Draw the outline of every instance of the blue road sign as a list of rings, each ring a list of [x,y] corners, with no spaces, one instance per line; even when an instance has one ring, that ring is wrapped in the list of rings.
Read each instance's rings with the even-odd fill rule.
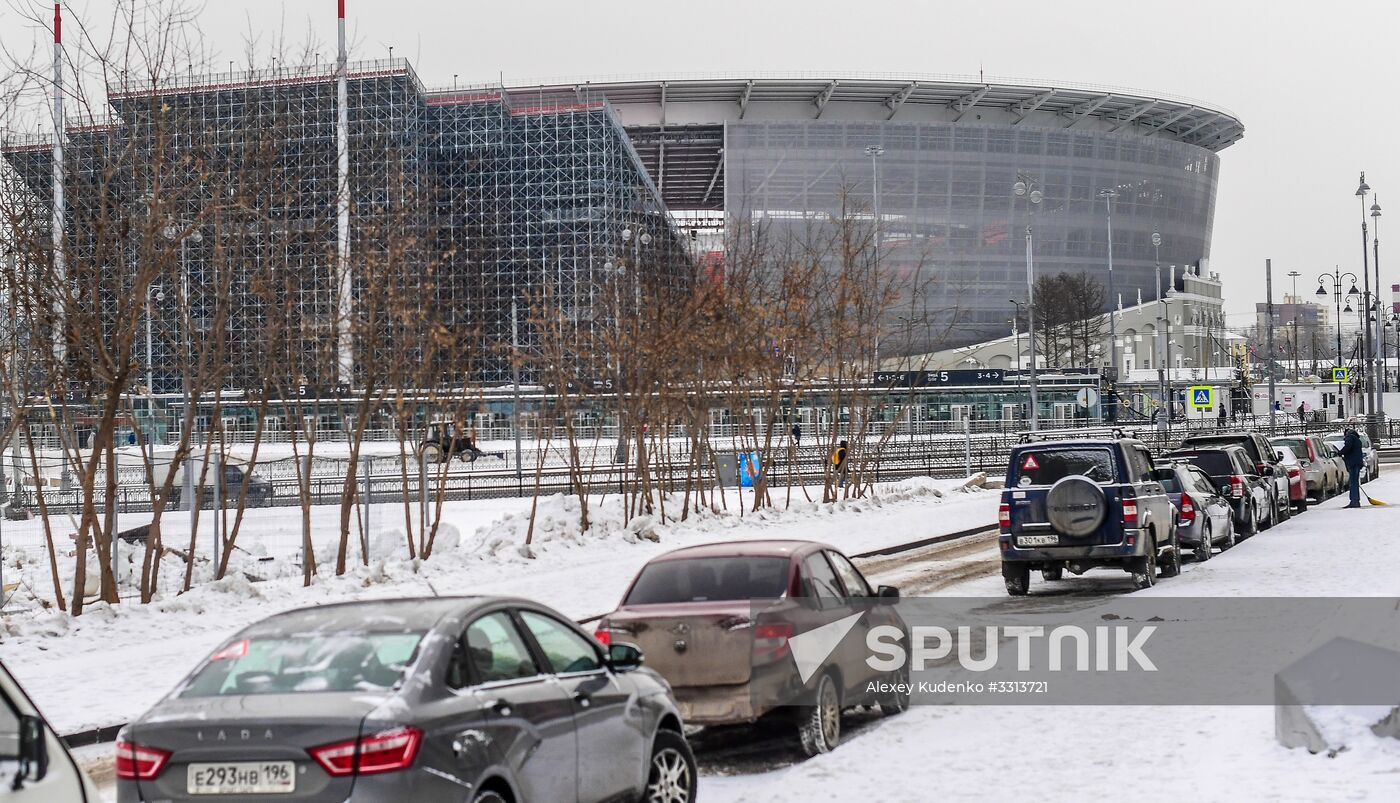
[[[1213,406],[1214,387],[1210,386],[1192,386],[1190,389],[1190,398],[1191,406],[1195,409],[1207,409]]]

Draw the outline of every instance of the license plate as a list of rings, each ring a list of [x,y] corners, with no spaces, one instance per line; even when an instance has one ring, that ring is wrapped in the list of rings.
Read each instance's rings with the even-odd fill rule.
[[[193,795],[287,794],[295,791],[295,764],[290,761],[260,762],[196,763],[188,765],[187,776],[187,793]]]
[[[1028,536],[1019,536],[1016,540],[1017,546],[1044,546],[1057,545],[1059,541],[1059,535],[1032,535]]]

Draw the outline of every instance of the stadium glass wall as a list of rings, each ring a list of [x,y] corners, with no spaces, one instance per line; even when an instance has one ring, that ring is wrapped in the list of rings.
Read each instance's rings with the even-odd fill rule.
[[[928,295],[907,293],[883,326],[888,338],[882,356],[967,344],[1009,334],[1014,308],[1008,299],[1026,299],[1024,231],[1027,223],[1033,224],[1035,275],[1086,271],[1107,285],[1107,223],[1101,189],[1116,189],[1113,209],[1114,288],[1125,306],[1155,297],[1153,229],[1161,231],[1162,283],[1167,284],[1170,265],[1198,264],[1209,257],[1219,158],[1209,150],[1180,142],[1137,135],[987,125],[813,121],[809,122],[729,122],[725,134],[725,205],[732,220],[748,220],[794,236],[807,236],[815,214],[838,213],[843,200],[869,219],[874,169],[879,170],[880,256],[885,269],[929,288]],[[1045,198],[1033,211],[1011,191],[1020,170],[1042,181]],[[883,147],[873,167],[867,146]]]

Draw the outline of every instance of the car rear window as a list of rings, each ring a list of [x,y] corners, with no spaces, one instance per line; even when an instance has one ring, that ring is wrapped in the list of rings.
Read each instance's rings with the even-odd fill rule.
[[[737,556],[664,560],[651,563],[644,568],[624,602],[625,605],[638,605],[759,599],[775,599],[783,596],[788,589],[789,561],[786,557]]]
[[[1014,470],[1013,484],[1018,486],[1041,485],[1050,485],[1067,476],[1082,475],[1097,483],[1112,483],[1115,478],[1114,463],[1111,450],[1105,448],[1070,448],[1062,449],[1028,450],[1017,454]]]
[[[1171,459],[1184,461],[1199,468],[1209,476],[1218,477],[1233,475],[1236,470],[1228,452],[1220,451],[1202,451],[1200,452],[1184,452],[1172,453],[1168,455]]]
[[[1160,470],[1154,471],[1154,479],[1160,483],[1166,493],[1180,493],[1181,489],[1174,470]]]
[[[181,698],[265,694],[282,694],[328,692],[368,692],[388,690],[397,687],[416,655],[423,632],[389,632],[321,633],[258,637],[233,642],[216,651],[180,694]]]
[[[1193,437],[1186,440],[1185,444],[1195,448],[1210,447],[1238,446],[1244,449],[1251,458],[1250,463],[1254,460],[1253,456],[1258,447],[1252,437],[1245,435],[1240,436],[1200,437]]]
[[[1308,454],[1308,449],[1305,441],[1301,438],[1275,438],[1270,442],[1276,446],[1288,447],[1301,459],[1305,459]]]

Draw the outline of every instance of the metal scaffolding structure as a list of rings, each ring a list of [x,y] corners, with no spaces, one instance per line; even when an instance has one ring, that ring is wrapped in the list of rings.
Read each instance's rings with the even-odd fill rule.
[[[511,348],[530,348],[536,337],[527,324],[512,345],[511,305],[526,309],[547,299],[583,333],[611,326],[661,292],[687,287],[692,271],[684,241],[611,106],[582,94],[521,99],[492,88],[429,92],[405,59],[171,77],[152,84],[128,84],[108,96],[112,120],[68,129],[64,149],[67,207],[63,254],[70,265],[85,258],[111,261],[97,305],[144,303],[129,292],[144,260],[166,259],[145,300],[156,335],[148,346],[153,394],[174,394],[185,388],[194,351],[212,340],[223,340],[221,386],[232,389],[330,388],[380,381],[381,366],[430,363],[423,386],[511,382]],[[51,135],[3,139],[5,193],[28,192],[37,210],[49,206],[54,162]],[[119,259],[112,258],[110,220],[140,221],[147,212],[163,216],[143,243],[131,224]],[[576,374],[602,376],[610,359],[581,348]],[[345,147],[338,147],[338,77],[344,76]],[[348,243],[343,237],[340,172],[348,169]],[[645,252],[632,253],[638,239],[649,243]]]

